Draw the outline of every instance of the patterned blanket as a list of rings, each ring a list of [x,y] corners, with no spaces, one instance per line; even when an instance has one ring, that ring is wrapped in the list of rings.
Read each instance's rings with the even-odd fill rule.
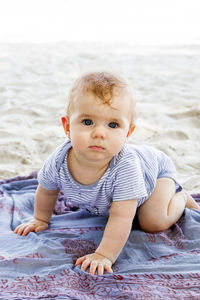
[[[37,184],[37,174],[33,173],[28,177],[19,177],[0,181],[0,295],[0,299],[64,299],[146,299],[200,299],[200,211],[186,209],[180,220],[168,230],[154,234],[142,232],[136,227],[131,233],[125,247],[113,267],[114,274],[107,273],[101,276],[93,276],[80,270],[80,266],[74,268],[74,263],[77,258],[93,251],[101,240],[107,219],[100,216],[94,216],[71,205],[65,206],[62,193],[60,193],[50,225],[48,230],[38,233],[30,233],[25,237],[19,236],[13,233],[14,228],[19,224],[30,219],[33,215],[34,195]],[[196,201],[200,201],[200,194],[195,194]]]

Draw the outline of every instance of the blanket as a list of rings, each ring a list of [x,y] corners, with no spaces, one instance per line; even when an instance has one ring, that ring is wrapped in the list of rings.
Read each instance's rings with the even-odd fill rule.
[[[80,266],[75,267],[74,263],[78,257],[93,252],[100,242],[107,221],[106,217],[92,215],[85,211],[74,206],[70,203],[66,206],[63,194],[59,194],[54,213],[48,230],[36,234],[32,232],[24,237],[12,233],[16,226],[27,221],[33,216],[34,202],[34,194],[37,187],[37,174],[33,173],[27,177],[19,177],[0,181],[0,188],[0,299],[85,299],[169,299],[199,299],[200,295],[200,212],[196,210],[185,209],[184,214],[178,222],[168,230],[156,234],[142,232],[137,226],[132,230],[125,246],[113,267],[114,274],[106,273],[102,276],[92,275],[80,270]],[[195,194],[196,201],[200,201],[200,194]]]

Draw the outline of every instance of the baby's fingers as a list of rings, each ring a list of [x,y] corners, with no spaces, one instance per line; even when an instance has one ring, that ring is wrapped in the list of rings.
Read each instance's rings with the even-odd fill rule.
[[[97,271],[98,275],[103,275],[104,271],[104,265],[99,263],[98,266]]]
[[[19,229],[20,229],[21,225],[20,225],[16,227],[14,231],[14,233],[18,233]]]
[[[27,226],[26,224],[22,224],[18,226],[14,231],[14,233],[18,234],[19,235],[24,235],[24,231],[26,230]],[[30,231],[26,232],[26,235],[28,232]]]
[[[113,271],[111,267],[107,265],[106,264],[104,268],[105,270],[106,271],[110,273],[113,273]]]
[[[90,269],[89,273],[92,275],[94,275],[98,265],[98,262],[96,261],[91,261],[90,264]],[[83,264],[82,265],[83,267]]]
[[[35,225],[26,225],[25,227],[22,235],[25,236],[31,231],[35,231]]]
[[[85,259],[82,264],[81,266],[81,270],[84,271],[86,271],[89,266],[90,266],[91,262],[91,260],[87,259]],[[96,267],[95,266],[92,267],[94,268],[95,267],[96,270]]]
[[[14,233],[21,235],[24,229],[24,224],[22,224],[18,226],[17,227],[14,231]]]
[[[113,271],[111,267],[110,266],[99,263],[97,269],[98,276],[99,275],[103,275],[104,273],[104,271],[106,271],[110,273],[113,273]]]
[[[85,256],[78,258],[76,261],[75,266],[82,264],[82,263],[86,258],[86,256]]]

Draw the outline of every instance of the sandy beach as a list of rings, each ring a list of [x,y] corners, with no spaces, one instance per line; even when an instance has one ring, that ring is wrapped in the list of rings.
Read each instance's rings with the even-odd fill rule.
[[[136,130],[128,142],[138,144],[147,144],[162,150],[171,157],[176,166],[180,183],[190,192],[200,192],[200,85],[200,46],[178,46],[142,47],[125,44],[90,44],[59,42],[48,44],[33,44],[29,43],[19,44],[0,44],[0,109],[1,113],[0,124],[0,179],[11,177],[18,175],[27,175],[31,172],[39,170],[44,161],[53,150],[66,139],[61,124],[60,118],[65,112],[65,104],[71,83],[83,72],[91,70],[111,70],[119,73],[131,83],[137,103],[138,115]]]

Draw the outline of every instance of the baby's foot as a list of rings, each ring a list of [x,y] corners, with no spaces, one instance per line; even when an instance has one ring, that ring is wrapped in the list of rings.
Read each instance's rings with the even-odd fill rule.
[[[183,191],[185,195],[186,199],[186,206],[187,208],[200,210],[200,206],[198,204],[192,197],[193,196],[188,195],[190,194],[185,191]]]

